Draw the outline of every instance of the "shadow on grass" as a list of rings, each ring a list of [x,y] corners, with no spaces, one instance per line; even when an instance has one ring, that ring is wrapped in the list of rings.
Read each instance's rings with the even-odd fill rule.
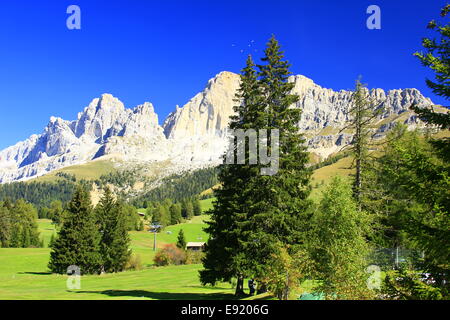
[[[49,272],[18,272],[18,274],[23,274],[38,275],[50,275],[53,273]]]
[[[101,294],[113,297],[132,297],[141,298],[143,297],[151,299],[160,300],[235,300],[236,298],[233,294],[215,293],[180,293],[158,292],[153,292],[142,290],[115,290],[93,291],[72,291],[68,290],[68,292],[77,293],[94,293]]]

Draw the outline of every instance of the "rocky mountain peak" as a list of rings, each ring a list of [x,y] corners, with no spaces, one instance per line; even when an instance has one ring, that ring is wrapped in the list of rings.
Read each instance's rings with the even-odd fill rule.
[[[166,172],[180,172],[191,169],[219,164],[227,144],[226,134],[230,116],[234,113],[235,95],[240,83],[240,75],[225,70],[206,82],[205,88],[181,107],[177,105],[165,120],[163,126],[158,125],[158,116],[149,101],[128,110],[118,98],[106,93],[92,100],[78,115],[76,120],[69,121],[56,117],[51,117],[43,132],[0,152],[0,183],[31,178],[67,166],[84,163],[105,156],[112,156],[121,159],[127,163],[170,162],[171,166]],[[339,133],[349,118],[349,109],[352,92],[344,90],[336,91],[322,87],[303,75],[295,75],[288,78],[294,84],[293,93],[300,95],[295,107],[302,109],[302,116],[298,129],[306,134],[310,151],[324,158],[348,144],[352,138],[351,134]],[[421,124],[417,118],[409,109],[410,104],[431,105],[431,100],[425,97],[416,89],[397,89],[386,91],[379,89],[370,89],[368,94],[385,110],[376,122],[380,123],[377,134],[382,135],[393,126],[394,122],[401,122],[413,127]]]

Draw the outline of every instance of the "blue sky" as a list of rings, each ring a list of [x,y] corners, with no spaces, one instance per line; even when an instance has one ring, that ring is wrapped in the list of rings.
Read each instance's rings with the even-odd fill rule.
[[[71,120],[94,98],[105,92],[112,93],[130,108],[147,101],[153,102],[161,122],[177,105],[181,106],[204,87],[208,79],[223,70],[238,72],[244,65],[246,54],[251,53],[258,59],[272,33],[276,35],[282,45],[291,64],[293,73],[306,75],[322,86],[336,90],[353,88],[354,80],[360,75],[370,88],[377,87],[388,89],[416,87],[438,104],[446,101],[432,94],[423,81],[432,75],[411,53],[421,49],[421,38],[431,34],[425,27],[428,21],[439,16],[440,9],[446,1],[432,0],[339,0],[254,1],[248,0],[191,0],[179,1],[157,0],[99,0],[41,1],[2,0],[0,6],[0,150],[35,133],[40,133],[52,115]],[[381,30],[366,29],[366,8],[374,3],[381,8]],[[66,26],[67,6],[75,4],[81,8],[81,30],[68,30]]]

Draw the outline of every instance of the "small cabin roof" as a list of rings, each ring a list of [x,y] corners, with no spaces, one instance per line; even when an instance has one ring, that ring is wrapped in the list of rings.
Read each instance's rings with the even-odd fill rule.
[[[205,242],[187,242],[186,247],[200,247],[204,246]]]

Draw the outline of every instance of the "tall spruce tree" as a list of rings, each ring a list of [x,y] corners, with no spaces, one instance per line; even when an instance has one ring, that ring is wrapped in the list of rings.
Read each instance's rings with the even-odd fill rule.
[[[91,206],[91,202],[89,194],[81,185],[79,185],[67,207],[67,213],[57,237],[54,242],[51,248],[50,260],[48,266],[51,271],[55,273],[63,274],[67,272],[67,268],[71,265],[75,265],[79,267],[82,274],[95,274],[100,272],[102,261],[99,249],[100,236],[98,230],[94,213]]]
[[[219,180],[222,186],[215,191],[216,200],[210,213],[211,218],[205,231],[211,235],[205,247],[205,256],[203,260],[204,270],[199,271],[202,284],[214,284],[218,281],[229,281],[233,278],[237,278],[236,295],[243,294],[243,284],[244,276],[248,275],[249,264],[253,263],[244,254],[244,249],[241,244],[245,243],[245,238],[249,235],[240,231],[247,222],[247,209],[248,203],[251,199],[246,197],[248,184],[252,177],[258,173],[258,168],[248,166],[248,152],[245,152],[245,164],[224,164],[220,166]],[[240,87],[237,92],[235,100],[237,104],[234,108],[236,115],[231,118],[230,129],[258,129],[253,118],[258,113],[254,110],[261,106],[258,102],[260,98],[260,89],[254,68],[255,64],[249,55],[245,67],[242,71],[240,78],[241,82]],[[228,152],[235,153],[235,146],[233,142]]]
[[[127,229],[127,214],[125,205],[119,203],[115,200],[111,191],[107,186],[95,210],[99,228],[100,238],[99,249],[102,261],[102,272],[116,272],[123,271],[131,255],[131,251],[129,248],[130,241]]]
[[[286,61],[277,40],[272,36],[265,50],[265,56],[261,59],[266,64],[258,65],[260,82],[262,89],[262,105],[257,109],[265,115],[258,117],[258,121],[264,121],[262,127],[271,131],[275,129],[279,130],[279,169],[275,175],[257,175],[247,187],[251,191],[245,196],[252,201],[247,220],[249,238],[246,243],[246,257],[252,261],[252,275],[257,279],[263,279],[268,269],[268,257],[274,254],[274,243],[282,243],[288,247],[289,254],[293,254],[304,241],[305,233],[309,226],[308,222],[310,217],[310,202],[308,198],[311,189],[310,184],[311,170],[307,168],[309,156],[306,150],[305,139],[299,131],[298,125],[301,119],[301,109],[294,107],[299,97],[291,93],[295,83],[288,81],[290,64]],[[268,134],[268,146],[272,145]],[[258,288],[265,287],[260,284]]]

